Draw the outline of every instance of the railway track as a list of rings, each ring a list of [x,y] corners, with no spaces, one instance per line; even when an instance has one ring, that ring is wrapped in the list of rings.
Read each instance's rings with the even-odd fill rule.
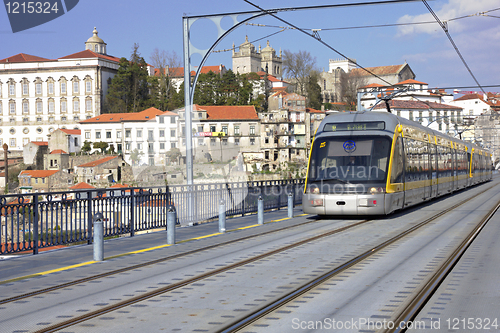
[[[306,238],[292,244],[274,249],[261,254],[211,271],[203,274],[199,274],[193,277],[138,295],[110,305],[37,330],[37,332],[54,332],[86,321],[120,309],[179,289],[196,282],[249,264],[309,243],[317,241],[370,222],[370,220],[364,220],[312,237]],[[219,330],[226,332],[238,331],[287,303],[306,293],[312,289],[371,256],[438,218],[466,203],[470,199],[466,199],[434,215],[394,237],[371,248],[352,259],[337,266],[315,279],[310,281],[290,292],[274,302],[258,309],[237,322],[222,328]],[[240,238],[189,252],[140,264],[78,280],[10,298],[1,300],[0,304],[5,304],[38,296],[44,293],[48,293],[86,282],[103,278],[155,264],[167,262],[174,259],[194,254],[201,251],[211,249],[260,236],[260,234]],[[281,228],[277,230],[268,231],[264,234],[276,233],[290,228]],[[308,221],[294,226],[305,225],[316,221]]]

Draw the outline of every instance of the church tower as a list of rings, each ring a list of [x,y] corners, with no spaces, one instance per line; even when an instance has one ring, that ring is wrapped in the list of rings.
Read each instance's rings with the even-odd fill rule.
[[[106,46],[107,44],[99,37],[98,36],[98,32],[94,26],[93,35],[93,36],[89,38],[85,44],[86,48],[84,49],[93,51],[96,53],[103,54],[107,54],[106,50]]]
[[[281,78],[282,72],[282,65],[281,50],[279,56],[277,56],[275,51],[269,44],[268,40],[267,45],[264,49],[261,49],[256,50],[254,45],[248,41],[248,36],[245,37],[245,42],[239,46],[239,52],[235,52],[235,47],[233,42],[232,69],[234,73],[244,74],[246,73],[264,71],[267,69],[267,73]]]

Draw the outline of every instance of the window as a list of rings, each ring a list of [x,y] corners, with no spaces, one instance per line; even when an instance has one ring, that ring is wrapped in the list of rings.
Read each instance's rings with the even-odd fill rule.
[[[137,143],[137,148],[138,150],[142,150],[142,143]]]
[[[10,105],[10,114],[14,114],[16,113],[15,106],[15,102],[11,102]]]
[[[176,148],[176,143],[175,142],[171,142],[171,148]]]
[[[111,139],[111,131],[106,131],[106,139]]]
[[[170,119],[171,121],[170,122],[171,124],[175,124],[175,117],[171,117]]]
[[[11,96],[15,95],[15,84],[11,83],[10,85],[9,83],[9,95]]]
[[[61,113],[66,113],[67,111],[67,101],[65,100],[61,100]]]
[[[66,82],[61,82],[60,86],[61,88],[61,94],[65,94],[67,93],[67,89]]]
[[[240,139],[239,138],[235,138],[235,145],[238,145],[236,146],[240,145]]]
[[[101,137],[101,132],[100,131],[96,131],[96,139],[100,139]]]
[[[255,135],[255,125],[251,125],[250,128],[250,135]]]
[[[203,126],[198,126],[198,132],[203,132]]]
[[[177,130],[173,129],[170,131],[170,135],[173,139],[173,137],[176,137],[176,131]]]
[[[28,85],[27,83],[23,83],[23,95],[28,95],[29,91],[28,90]]]
[[[48,85],[48,94],[54,94],[54,84],[53,82],[49,82]]]
[[[250,138],[250,145],[255,145],[255,138]]]
[[[36,120],[37,122],[41,122],[42,120],[42,118],[41,117],[37,117]]]
[[[53,113],[55,111],[55,107],[54,102],[53,100],[49,100],[48,105],[48,111]]]
[[[130,138],[131,136],[131,130],[130,129],[126,129],[125,132],[125,136],[126,138]]]
[[[210,132],[216,132],[216,126],[214,125],[210,125]]]
[[[78,94],[79,92],[79,83],[78,81],[74,81],[73,84],[73,93],[74,93]]]
[[[92,89],[91,88],[91,81],[86,81],[86,91],[87,93],[91,93]]]
[[[15,147],[16,145],[16,139],[10,139],[10,145],[11,147]]]
[[[210,139],[210,144],[211,146],[215,146],[216,144],[216,140],[213,138]]]
[[[138,129],[136,133],[137,133],[137,137],[140,138],[142,138],[142,130]]]
[[[222,143],[223,145],[227,145],[228,144],[228,140],[226,139],[222,139]]]
[[[67,119],[67,117],[66,116],[62,116],[61,119],[61,121],[66,121]]]
[[[122,135],[122,132],[121,131],[117,131],[116,133],[116,137],[119,139],[121,139]]]
[[[234,134],[236,135],[240,135],[240,128],[239,126],[235,126],[234,129]]]
[[[228,126],[226,125],[222,125],[222,132],[224,132],[227,136],[228,132]]]
[[[79,101],[78,99],[74,99],[73,102],[73,112],[79,112]]]
[[[92,101],[91,99],[87,99],[86,102],[86,111],[92,111]]]
[[[204,144],[204,138],[198,138],[198,144],[199,146],[203,146]]]
[[[161,143],[160,144],[160,150],[165,150],[165,143],[163,142]]]
[[[38,95],[42,94],[42,84],[40,83],[36,83],[35,86],[35,93]]]
[[[154,131],[152,130],[148,130],[148,140],[150,141],[154,141]]]
[[[164,117],[159,117],[159,123],[163,124],[164,122]]]
[[[165,130],[159,130],[159,136],[161,137],[165,137]]]
[[[16,119],[15,118],[11,118],[9,119],[10,123],[15,123],[16,121]]]
[[[24,114],[28,114],[29,112],[29,105],[28,101],[23,101],[23,112]]]
[[[128,152],[130,150],[131,144],[129,143],[125,143],[125,148]]]
[[[91,134],[90,131],[86,131],[85,134],[85,139],[90,139],[91,138]]]
[[[25,117],[24,119],[23,117],[23,122],[26,123],[30,122],[29,121],[29,118]]]
[[[50,123],[53,123],[55,120],[53,116],[52,116],[48,118]]]
[[[43,109],[42,102],[41,100],[37,100],[36,105],[36,112],[38,113],[42,113]]]

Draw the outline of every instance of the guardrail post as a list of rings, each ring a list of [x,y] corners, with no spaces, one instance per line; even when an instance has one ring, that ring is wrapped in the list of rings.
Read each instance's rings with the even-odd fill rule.
[[[225,233],[226,229],[226,211],[224,198],[220,200],[219,211],[219,233]]]
[[[263,225],[264,223],[264,206],[263,199],[261,195],[259,195],[258,200],[258,223],[259,225]]]
[[[132,238],[135,234],[135,225],[134,221],[135,217],[134,215],[135,209],[135,193],[134,195],[135,189],[133,188],[131,188],[130,197],[130,204],[129,221],[130,235]]]
[[[176,217],[176,213],[175,206],[173,205],[169,205],[167,209],[167,243],[170,244],[175,244],[175,233]]]
[[[103,261],[104,257],[104,234],[103,217],[103,213],[96,213],[93,218],[94,236],[93,255],[94,261]]]
[[[38,204],[39,206],[38,194],[34,194],[33,197],[33,234],[32,232],[33,238],[33,255],[38,254],[39,236],[39,229],[38,231],[39,225],[39,219],[38,208],[39,210]]]
[[[293,218],[293,203],[294,197],[293,193],[290,192],[288,195],[288,218]]]

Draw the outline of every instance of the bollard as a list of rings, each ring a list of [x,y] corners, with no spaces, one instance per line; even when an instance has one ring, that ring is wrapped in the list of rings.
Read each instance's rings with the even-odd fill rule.
[[[263,199],[261,195],[259,195],[258,200],[258,223],[259,225],[263,225],[264,223],[264,206]]]
[[[176,217],[176,213],[175,206],[171,205],[170,205],[167,210],[167,243],[170,244],[175,244],[175,233]]]
[[[293,218],[293,195],[294,194],[290,193],[288,195],[288,218]]]
[[[93,239],[93,253],[94,261],[103,261],[104,257],[104,234],[103,217],[102,213],[95,213],[93,219],[94,236]]]
[[[223,199],[220,200],[219,215],[219,233],[225,233],[226,229],[226,225],[225,227],[226,222],[226,218],[225,203]]]

